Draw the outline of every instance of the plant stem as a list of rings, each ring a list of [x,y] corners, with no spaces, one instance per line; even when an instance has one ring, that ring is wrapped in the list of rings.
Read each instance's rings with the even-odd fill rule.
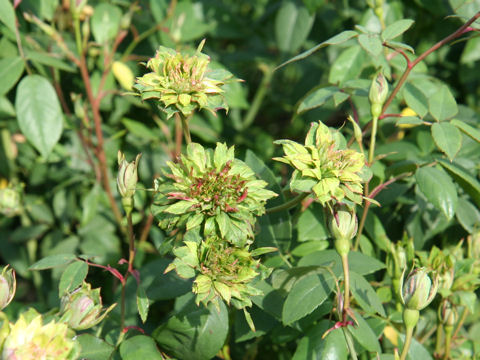
[[[435,345],[435,353],[433,353],[437,356],[442,353],[441,352],[441,351],[443,343],[443,324],[439,321],[437,320],[438,322],[436,334]]]
[[[445,345],[444,360],[446,360],[450,359],[451,341],[452,340],[453,326],[446,326],[444,327],[445,333]]]
[[[378,117],[374,116],[372,120],[372,128],[370,140],[369,150],[368,159],[368,163],[370,167],[373,163],[374,159],[374,154],[376,141],[376,137],[378,124]]]
[[[135,255],[135,245],[133,229],[132,215],[131,212],[127,214],[127,230],[129,242],[129,253],[128,268],[128,272],[132,271],[133,269],[133,263]]]
[[[349,309],[350,305],[350,283],[349,268],[348,257],[348,253],[346,254],[341,255],[343,269],[344,277],[344,298],[343,313],[346,314],[346,311]]]
[[[405,360],[409,350],[413,336],[413,333],[414,327],[410,326],[406,328],[406,334],[405,341],[401,355],[400,360]]]
[[[122,215],[113,195],[110,185],[106,156],[104,149],[104,143],[103,134],[101,126],[102,121],[99,109],[100,101],[94,96],[88,71],[85,56],[82,54],[79,65],[82,78],[85,85],[87,96],[90,103],[94,121],[97,140],[96,153],[99,162],[100,172],[102,176],[102,183],[109,200],[113,213],[117,222],[121,229],[123,229],[122,222]]]
[[[270,208],[266,209],[266,213],[269,214],[282,211],[287,210],[297,205],[298,204],[309,195],[311,194],[309,193],[302,193],[294,198],[280,205]]]
[[[405,71],[394,89],[386,101],[384,105],[382,111],[382,115],[386,111],[402,86],[406,80],[412,70],[417,64],[425,59],[430,54],[446,44],[451,41],[465,33],[466,31],[470,31],[469,26],[479,18],[480,18],[480,10],[471,18],[458,29],[454,32],[448,36],[438,42],[419,56],[418,58],[413,61],[407,61],[407,67]]]
[[[181,122],[183,130],[185,140],[187,145],[188,145],[192,142],[191,140],[191,136],[188,123],[190,118],[192,117],[193,113],[189,116],[187,117],[180,113],[176,113],[175,115],[181,119]]]
[[[123,284],[122,282],[121,297],[121,328],[120,326],[121,331],[124,329],[125,325],[125,312],[126,294],[126,280]]]
[[[466,307],[465,307],[462,313],[461,317],[456,326],[455,330],[453,334],[453,338],[456,338],[466,319],[468,315],[469,311]]]
[[[250,126],[253,122],[258,112],[269,87],[271,80],[273,76],[273,72],[272,68],[262,63],[259,68],[263,71],[264,75],[255,94],[251,105],[243,121],[242,128],[244,130]]]

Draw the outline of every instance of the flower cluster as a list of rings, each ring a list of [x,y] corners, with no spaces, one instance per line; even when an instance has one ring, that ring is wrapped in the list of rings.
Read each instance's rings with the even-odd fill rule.
[[[12,360],[18,359],[27,360],[39,359],[46,360],[72,360],[78,358],[80,351],[80,346],[74,339],[75,334],[65,324],[52,321],[43,326],[42,316],[32,310],[21,315],[15,323],[10,323],[7,328],[2,326],[0,338],[4,340],[1,359]]]
[[[166,270],[166,272],[175,269],[180,277],[187,278],[196,277],[194,282],[193,291],[196,295],[196,302],[206,304],[212,302],[218,305],[218,301],[222,299],[228,304],[232,303],[238,309],[253,305],[249,297],[262,294],[261,292],[250,284],[253,279],[259,275],[263,279],[269,275],[270,270],[261,264],[259,260],[255,260],[254,256],[276,250],[272,248],[260,248],[250,252],[249,246],[239,247],[233,245],[214,235],[208,237],[202,241],[198,233],[191,232],[188,236],[184,246],[174,249],[175,259]]]
[[[146,65],[152,72],[136,79],[135,89],[139,92],[142,99],[158,99],[160,108],[167,113],[167,118],[178,112],[185,116],[192,114],[197,109],[207,109],[213,113],[220,108],[229,109],[222,95],[223,91],[221,87],[228,78],[232,77],[232,74],[224,70],[209,70],[210,57],[201,52],[204,42],[203,40],[194,55],[183,54],[172,49],[161,46],[157,52],[155,57],[149,60]]]
[[[332,200],[341,202],[346,199],[358,204],[362,203],[362,180],[359,174],[365,164],[364,154],[351,149],[340,149],[333,132],[323,123],[312,123],[305,140],[305,146],[290,140],[279,140],[274,143],[283,145],[285,156],[274,159],[289,164],[295,168],[290,183],[291,191],[314,193],[319,202],[324,205]]]
[[[205,149],[197,143],[190,143],[187,148],[186,154],[182,155],[178,163],[167,162],[171,172],[156,180],[155,185],[156,195],[153,210],[161,228],[168,231],[185,227],[187,231],[200,227],[204,237],[216,235],[237,246],[244,246],[252,239],[256,217],[264,214],[266,201],[277,195],[272,191],[265,189],[267,183],[256,178],[254,172],[243,162],[234,158],[234,147],[228,148],[225,144],[217,143],[215,151]]]

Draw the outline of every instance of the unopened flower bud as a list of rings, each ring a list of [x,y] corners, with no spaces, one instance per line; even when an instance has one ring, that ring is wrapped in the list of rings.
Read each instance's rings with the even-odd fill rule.
[[[455,308],[450,301],[449,301],[445,299],[441,304],[440,308],[439,306],[438,316],[442,324],[446,327],[453,327],[455,324],[457,316],[457,313]]]
[[[345,205],[342,204],[334,207],[333,213],[329,213],[329,217],[327,223],[331,234],[335,240],[335,247],[340,256],[347,255],[350,249],[350,240],[353,239],[357,232],[358,222],[355,212],[351,210]]]
[[[104,310],[102,306],[102,300],[100,296],[100,288],[94,289],[92,291],[90,284],[84,282],[81,287],[62,297],[61,302],[61,307],[60,311],[61,317],[60,321],[67,323],[69,327],[75,330],[82,330],[90,328],[96,325],[104,319],[107,314],[111,311],[116,304],[111,305],[108,309]]]
[[[383,74],[379,73],[372,82],[369,93],[369,99],[371,104],[371,108],[372,116],[377,117],[381,115],[383,105],[387,97],[388,93],[388,84]]]
[[[403,283],[404,271],[400,284],[402,288],[401,289],[402,301],[407,309],[416,310],[418,311],[423,309],[429,305],[436,295],[438,288],[438,276],[434,274],[433,283],[426,268],[423,267],[412,270]]]
[[[131,162],[127,162],[124,154],[119,151],[118,154],[118,159],[119,169],[117,177],[117,184],[120,195],[124,198],[132,198],[135,192],[135,188],[138,180],[137,167],[138,169],[138,162],[142,154],[138,154],[135,160]]]
[[[354,211],[350,210],[348,206],[342,204],[334,207],[333,212],[329,214],[328,225],[329,229],[331,233],[334,238],[345,238],[350,240],[356,235],[357,229],[357,225],[358,221]]]
[[[16,290],[16,284],[15,271],[7,265],[3,269],[2,273],[0,275],[0,310],[4,309],[12,300],[15,294]]]
[[[0,213],[8,217],[14,216],[20,212],[21,208],[21,198],[20,193],[18,188],[8,187],[0,189]]]

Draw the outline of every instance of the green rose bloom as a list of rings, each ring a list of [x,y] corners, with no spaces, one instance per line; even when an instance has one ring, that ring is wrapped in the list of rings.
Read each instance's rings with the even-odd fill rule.
[[[305,146],[290,140],[279,140],[274,143],[283,145],[285,156],[273,159],[290,165],[295,168],[290,181],[290,187],[292,191],[314,193],[319,202],[323,205],[330,201],[335,200],[341,203],[345,198],[359,205],[362,201],[362,194],[363,190],[362,179],[359,174],[364,166],[365,160],[363,154],[351,149],[340,149],[333,132],[322,122],[312,123],[305,140]]]
[[[161,228],[168,231],[184,227],[188,231],[200,227],[204,237],[216,235],[237,246],[243,246],[253,239],[256,217],[264,214],[266,201],[277,195],[273,192],[265,189],[267,183],[256,178],[254,172],[243,162],[234,158],[234,147],[228,148],[225,144],[217,143],[215,151],[205,149],[197,143],[190,143],[187,148],[186,154],[182,155],[178,163],[167,162],[171,172],[157,179],[155,183],[156,195],[153,210]]]
[[[219,108],[229,109],[222,95],[223,91],[221,87],[227,79],[233,77],[228,71],[219,69],[213,70],[209,69],[210,58],[201,52],[205,41],[202,41],[194,55],[183,54],[172,49],[161,46],[157,52],[155,57],[149,60],[145,66],[152,71],[137,79],[134,88],[139,92],[142,99],[157,99],[161,109],[167,113],[167,118],[178,112],[185,116],[192,114],[197,109],[206,109],[214,113]]]

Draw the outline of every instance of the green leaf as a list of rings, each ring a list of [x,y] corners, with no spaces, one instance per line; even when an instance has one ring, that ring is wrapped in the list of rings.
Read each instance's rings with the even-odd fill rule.
[[[373,352],[380,352],[381,350],[379,342],[377,337],[375,333],[367,322],[358,312],[354,311],[356,322],[356,326],[349,326],[347,329],[358,342],[361,345],[368,351]]]
[[[53,87],[48,80],[38,75],[29,75],[22,79],[17,88],[15,106],[19,125],[22,132],[26,137],[42,155],[46,158],[59,140],[62,133],[63,123],[63,116],[57,96]]]
[[[290,245],[292,236],[292,226],[289,211],[285,210],[262,216],[259,220],[260,228],[260,233],[256,236],[257,246],[264,247],[274,246],[281,251],[287,251]],[[269,184],[267,188],[280,195],[268,201],[267,208],[282,205],[285,201],[281,188],[273,172],[251,151],[247,150],[245,158],[245,163],[263,180]]]
[[[151,337],[143,335],[139,335],[129,338],[121,343],[119,349],[120,355],[123,360],[138,360],[142,359],[149,360],[162,360],[163,358],[154,341]]]
[[[298,257],[303,257],[309,254],[327,249],[329,246],[329,242],[326,240],[311,240],[313,241],[308,241],[304,242],[292,249],[291,254]]]
[[[43,270],[65,265],[75,260],[76,256],[73,254],[57,254],[48,256],[36,262],[29,267],[29,270]]]
[[[0,0],[0,21],[6,25],[8,29],[15,33],[15,13],[14,9],[10,0]],[[3,81],[3,76],[2,79]]]
[[[383,30],[381,35],[383,40],[389,40],[399,36],[402,34],[411,27],[414,22],[413,20],[409,19],[401,19],[388,26]]]
[[[81,224],[82,226],[86,224],[91,221],[93,217],[97,215],[97,210],[101,192],[101,188],[97,182],[91,189],[88,193],[83,200],[82,205],[82,217]]]
[[[337,252],[334,250],[323,250],[325,251],[315,252],[304,257],[298,262],[298,266],[331,266],[334,274],[338,277],[343,275],[343,271],[341,259]],[[348,256],[350,269],[355,272],[362,275],[370,274],[379,270],[385,268],[385,264],[376,259],[359,252],[350,251]]]
[[[381,302],[377,294],[373,288],[370,284],[365,278],[354,271],[350,271],[351,290],[354,298],[363,310],[370,314],[377,313],[385,317],[386,315],[385,311]]]
[[[143,139],[151,141],[158,141],[159,135],[155,132],[157,131],[152,131],[152,128],[148,127],[142,123],[138,121],[132,120],[127,118],[123,118],[122,122],[128,130],[131,133]]]
[[[378,57],[378,56],[382,55],[382,53],[383,47],[382,42],[377,34],[362,34],[358,36],[358,41],[362,48],[369,53],[374,57]]]
[[[332,98],[333,95],[338,92],[339,89],[336,87],[321,87],[309,92],[302,100],[301,99],[297,108],[297,114],[319,107],[323,105],[327,101]]]
[[[102,360],[109,359],[114,350],[114,347],[101,339],[89,334],[83,334],[76,337],[81,347],[81,352],[79,356],[80,359],[97,360]]]
[[[473,37],[469,39],[466,43],[463,51],[461,57],[460,62],[464,64],[472,63],[480,59],[480,37],[476,36],[478,37]]]
[[[219,302],[218,310],[212,302],[208,307],[198,306],[194,303],[192,294],[187,294],[190,300],[180,313],[171,317],[167,322],[159,327],[153,332],[153,336],[163,350],[177,358],[185,360],[207,360],[214,357],[224,344],[228,331],[228,312],[226,307],[223,302]]]
[[[283,307],[282,318],[284,325],[287,325],[304,317],[312,312],[326,300],[332,291],[334,286],[334,280],[331,275],[327,270],[322,271],[322,272],[304,277],[297,281],[289,292]]]
[[[324,211],[320,204],[316,203],[313,203],[299,216],[297,225],[298,235],[298,241],[320,240],[324,240],[329,237],[329,233],[326,227],[324,216]]]
[[[454,98],[449,89],[446,85],[441,85],[438,90],[429,98],[429,110],[433,117],[438,121],[443,121],[448,119],[454,116],[458,113],[458,109],[457,104]]]
[[[63,296],[64,294],[72,291],[81,285],[85,279],[88,273],[88,266],[86,262],[82,261],[75,261],[67,266],[63,272],[60,278],[59,285],[59,297]]]
[[[454,160],[453,159],[461,148],[462,140],[462,136],[459,130],[455,126],[450,123],[443,122],[441,123],[434,123],[431,128],[432,136],[438,148],[447,155],[450,160]]]
[[[403,89],[403,93],[406,104],[422,118],[428,113],[428,99],[426,95],[417,87],[411,83],[407,83]]]
[[[471,126],[464,122],[456,119],[453,119],[450,123],[457,127],[458,129],[471,138],[479,143],[480,143],[480,130]]]
[[[288,60],[275,68],[277,70],[282,67],[290,63],[298,61],[305,58],[309,56],[320,49],[329,45],[336,45],[344,42],[358,35],[358,33],[350,30],[346,30],[330,38],[323,42],[304,52]]]
[[[147,319],[149,307],[149,300],[141,283],[140,285],[140,282],[137,286],[137,306],[138,312],[143,324]]]
[[[11,58],[5,58],[0,60],[0,77],[3,81],[0,81],[0,96],[5,94],[16,84],[23,72],[25,64],[21,57],[15,57]]]
[[[332,65],[330,69],[329,78],[329,82],[333,84],[343,83],[356,77],[360,74],[364,63],[365,57],[365,53],[360,46],[351,46],[342,52],[337,58]]]
[[[480,184],[477,179],[473,176],[465,169],[459,165],[455,163],[448,162],[441,159],[437,159],[438,163],[448,171],[449,173],[462,188],[466,192],[470,195],[477,205],[480,207]]]
[[[458,201],[456,188],[451,179],[443,170],[431,167],[423,167],[418,169],[415,175],[419,189],[431,203],[449,219],[450,219],[454,216]]]
[[[480,211],[469,201],[463,198],[459,198],[456,214],[456,218],[465,230],[469,233],[474,233],[476,229],[480,229]]]
[[[275,32],[277,44],[280,51],[288,53],[294,53],[299,49],[306,39],[310,31],[314,21],[315,16],[310,14],[306,7],[302,6],[298,6],[293,2],[284,2],[278,12],[275,21]]]
[[[180,215],[185,213],[192,207],[193,203],[190,201],[184,200],[180,200],[167,207],[167,208],[163,210],[167,213]]]
[[[348,356],[348,347],[342,329],[338,329],[332,330],[324,339],[323,337],[328,329],[335,325],[327,320],[322,320],[317,324],[310,328],[305,335],[300,341],[294,354],[291,360],[347,360]]]
[[[93,35],[97,43],[103,44],[115,38],[119,30],[122,15],[122,11],[116,6],[106,3],[101,3],[95,7],[93,15],[91,19],[91,26]]]
[[[51,56],[49,54],[28,50],[25,55],[28,59],[34,62],[45,65],[49,66],[68,72],[74,73],[78,70],[76,67],[59,59],[59,58]]]

